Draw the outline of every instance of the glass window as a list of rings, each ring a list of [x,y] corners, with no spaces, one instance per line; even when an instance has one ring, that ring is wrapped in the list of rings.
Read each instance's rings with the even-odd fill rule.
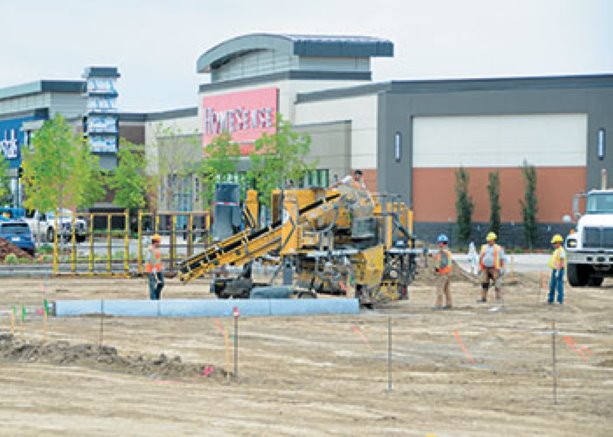
[[[396,162],[400,162],[401,158],[402,141],[402,137],[400,132],[396,132],[394,136],[394,157]]]

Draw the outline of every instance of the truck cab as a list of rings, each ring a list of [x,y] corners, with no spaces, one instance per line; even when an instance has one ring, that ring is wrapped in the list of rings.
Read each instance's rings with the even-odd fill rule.
[[[26,212],[25,220],[30,227],[37,241],[45,241],[52,243],[54,240],[56,231],[59,239],[70,240],[72,234],[73,218],[73,212],[68,209],[63,209],[58,212],[57,221],[58,230],[56,230],[56,219],[54,210],[46,213],[42,213],[36,210]],[[82,219],[74,217],[75,237],[77,242],[84,242],[87,236],[87,223]]]
[[[600,286],[605,277],[613,277],[613,189],[603,189],[599,190],[592,190],[582,197],[586,198],[585,215],[579,215],[575,205],[575,214],[579,217],[575,233],[571,233],[567,238],[565,243],[568,259],[568,281],[573,286]]]

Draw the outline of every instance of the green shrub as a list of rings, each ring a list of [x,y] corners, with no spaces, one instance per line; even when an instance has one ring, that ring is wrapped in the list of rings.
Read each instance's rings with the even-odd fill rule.
[[[38,252],[42,254],[52,253],[53,251],[53,246],[48,244],[43,244],[45,245],[40,245],[37,249]]]
[[[17,255],[11,253],[6,256],[4,260],[6,264],[10,264],[13,265],[18,263],[18,259]]]
[[[467,243],[470,239],[472,228],[472,214],[475,206],[475,202],[469,192],[470,177],[468,171],[462,167],[460,167],[455,171],[456,185],[455,189],[456,193],[456,222],[458,230],[458,236],[461,243]]]

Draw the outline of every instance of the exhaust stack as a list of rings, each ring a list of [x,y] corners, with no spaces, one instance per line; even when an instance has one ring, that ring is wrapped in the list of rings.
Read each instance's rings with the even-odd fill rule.
[[[602,169],[601,174],[601,188],[602,190],[606,190],[607,188],[607,171],[606,169]]]

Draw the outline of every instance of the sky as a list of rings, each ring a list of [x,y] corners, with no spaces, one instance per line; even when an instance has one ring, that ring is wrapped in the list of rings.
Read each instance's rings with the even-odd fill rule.
[[[235,0],[231,1],[211,0],[0,0],[0,88],[43,79],[78,80],[86,66],[117,66],[122,76],[117,84],[120,93],[119,108],[122,112],[145,112],[196,106],[198,84],[210,82],[209,75],[196,73],[196,60],[206,50],[231,37],[252,33],[279,33],[365,35],[386,38],[394,43],[394,58],[375,58],[371,66],[374,81],[450,78],[564,75],[613,73],[613,0],[299,0]]]

